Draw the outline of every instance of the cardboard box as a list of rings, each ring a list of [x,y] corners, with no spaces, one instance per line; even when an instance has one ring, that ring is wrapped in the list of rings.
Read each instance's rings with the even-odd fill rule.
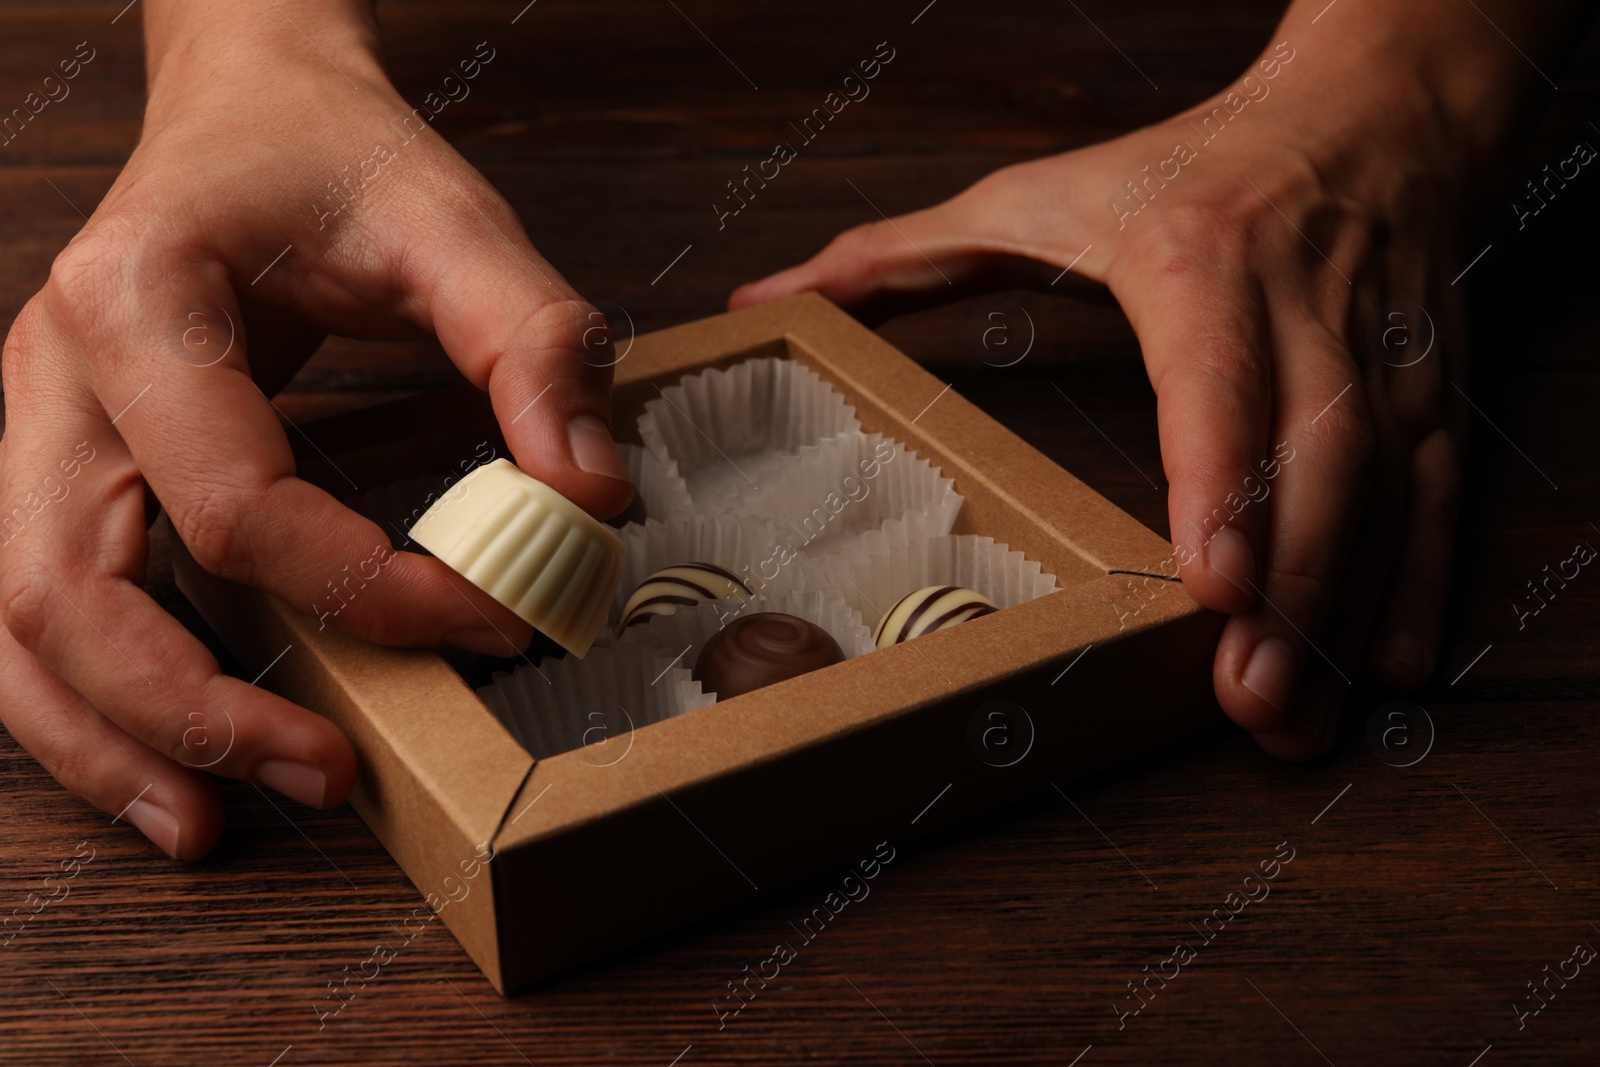
[[[292,646],[266,679],[272,690],[337,722],[355,745],[362,771],[351,801],[498,990],[507,991],[871,854],[880,841],[897,847],[1062,780],[1104,769],[1223,724],[1211,692],[1211,661],[1222,621],[1158,573],[1172,548],[968,402],[824,299],[808,295],[639,337],[616,370],[616,428],[626,440],[645,402],[681,375],[759,355],[786,355],[814,369],[854,404],[864,430],[889,435],[944,469],[967,500],[953,532],[989,535],[1041,563],[1064,588],[1036,600],[635,731],[604,749],[581,749],[536,762],[515,742],[452,667],[436,652],[377,647],[326,629],[301,610],[206,574],[177,547],[178,584],[244,664],[262,664]],[[410,475],[451,470],[483,440],[501,442],[485,397],[465,387],[406,399],[311,425],[300,474],[337,494]]]

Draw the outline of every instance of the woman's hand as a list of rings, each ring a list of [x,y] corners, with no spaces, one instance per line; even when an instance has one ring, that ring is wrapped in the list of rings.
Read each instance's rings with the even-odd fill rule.
[[[352,0],[238,0],[224,5],[156,0],[146,5],[151,90],[143,136],[126,168],[13,325],[3,357],[7,427],[0,449],[0,598],[0,715],[13,736],[68,788],[138,827],[169,855],[189,859],[208,853],[222,832],[222,809],[208,771],[258,783],[316,807],[340,803],[354,783],[355,757],[329,721],[223,673],[201,643],[144,594],[148,486],[191,553],[208,570],[309,608],[344,571],[389,552],[389,535],[295,475],[284,423],[268,399],[329,333],[376,339],[435,334],[464,375],[488,392],[518,465],[598,515],[615,514],[631,496],[624,465],[609,434],[610,359],[601,319],[532,248],[513,210],[426,124],[431,109],[415,112],[385,80],[369,8]],[[401,645],[453,644],[503,655],[531,639],[528,625],[429,557],[400,552],[329,622],[366,639]],[[433,100],[443,100],[494,60],[487,44],[467,54]]]
[[[1277,756],[1311,759],[1330,746],[1346,687],[1363,671],[1386,688],[1418,687],[1435,669],[1448,588],[1467,416],[1462,299],[1453,281],[1467,264],[1455,236],[1496,146],[1516,93],[1484,73],[1504,69],[1498,60],[1464,64],[1501,99],[1484,104],[1454,80],[1436,81],[1381,29],[1381,7],[1352,1],[1315,26],[1308,10],[1293,11],[1262,58],[1230,89],[1187,113],[1104,144],[1000,170],[940,206],[844,232],[812,260],[740,289],[729,302],[737,308],[812,288],[850,308],[936,299],[1023,259],[1049,265],[1044,280],[1071,269],[1110,287],[1136,330],[1156,395],[1175,555],[1186,587],[1207,608],[1231,614],[1215,658],[1214,686],[1223,709]],[[1368,20],[1365,47],[1354,51],[1336,16]]]

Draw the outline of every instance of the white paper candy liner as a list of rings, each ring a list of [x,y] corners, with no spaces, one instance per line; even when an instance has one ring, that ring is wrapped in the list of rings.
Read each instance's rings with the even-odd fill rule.
[[[686,483],[680,474],[676,463],[641,446],[619,443],[618,448],[624,458],[637,501],[642,504],[645,517],[666,523],[690,518],[695,512]]]
[[[669,523],[649,521],[641,525],[629,525],[619,532],[624,548],[622,571],[618,590],[608,617],[609,626],[614,628],[628,599],[650,575],[664,568],[694,562],[711,563],[738,575],[753,592],[777,592],[790,587],[790,566],[780,567],[775,559],[780,549],[779,529],[772,523],[733,514],[691,518]],[[603,631],[599,643],[610,643]]]
[[[784,587],[805,591],[816,590],[849,592],[847,580],[853,578],[855,568],[876,555],[902,552],[907,546],[947,535],[950,525],[943,516],[920,512],[912,512],[886,520],[876,528],[831,542],[822,542],[797,556]]]
[[[648,641],[592,649],[587,657],[546,658],[536,668],[527,664],[510,673],[497,674],[492,682],[477,693],[525,749],[537,759],[584,747],[591,762],[603,766],[624,754],[630,742],[626,732],[714,703],[713,695],[705,693],[686,666],[673,664],[672,657]]]
[[[878,434],[846,433],[803,447],[762,479],[759,490],[746,496],[738,504],[741,513],[776,520],[795,548],[809,554],[832,554],[848,539],[880,528],[888,520],[903,520],[910,515],[920,515],[917,528],[923,537],[948,534],[963,502],[951,479],[905,446]]]
[[[645,445],[659,457],[676,462],[702,514],[721,509],[705,501],[722,501],[760,482],[759,474],[773,458],[841,433],[860,431],[859,421],[844,397],[808,368],[789,359],[760,358],[686,377],[649,402],[637,425]]]
[[[845,602],[859,613],[869,631],[905,595],[927,586],[948,585],[969,588],[984,595],[1002,609],[1054,592],[1058,588],[1055,576],[1043,572],[1040,564],[990,538],[971,535],[947,535],[899,545],[888,551],[858,552],[806,571],[801,577],[807,582],[821,580],[837,590]]]
[[[871,633],[859,616],[836,592],[813,591],[808,593],[792,592],[756,596],[747,600],[729,599],[688,607],[680,607],[672,615],[658,615],[626,629],[616,643],[618,648],[636,645],[650,645],[692,670],[704,645],[722,628],[740,618],[762,612],[777,612],[792,615],[817,625],[835,639],[848,659],[874,651]]]

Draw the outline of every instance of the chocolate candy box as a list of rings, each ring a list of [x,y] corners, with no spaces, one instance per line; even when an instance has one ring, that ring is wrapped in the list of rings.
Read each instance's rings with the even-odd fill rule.
[[[680,692],[695,691],[693,645],[717,629],[713,603],[614,633],[615,613],[588,655],[537,658],[550,680],[524,670],[530,692],[587,684],[602,656],[655,666],[613,710],[589,708],[558,737],[519,740],[473,686],[495,684],[491,671],[471,682],[440,652],[379,647],[318,626],[311,605],[290,605],[208,575],[174,545],[178,583],[231,649],[247,679],[284,653],[260,683],[331,718],[351,737],[362,766],[352,803],[494,985],[505,992],[855,860],[886,840],[897,847],[991,809],[1225,724],[1210,694],[1211,657],[1223,619],[1201,610],[1171,577],[1171,547],[824,299],[807,295],[639,337],[616,371],[614,425],[633,448],[629,468],[650,481],[643,524],[626,525],[615,614],[637,583],[660,567],[702,559],[727,567],[724,549],[766,582],[744,609],[786,612],[823,626],[859,625],[867,648],[839,639],[845,661],[732,698],[669,711]],[[485,397],[464,385],[304,426],[311,442],[296,442],[300,475],[343,497],[353,480],[371,503],[408,479],[433,483],[506,453]],[[734,424],[719,444],[744,475],[719,471],[661,401],[669,395],[690,421],[719,408],[694,380],[776,360],[767,405]],[[872,610],[935,583],[978,589],[1000,610],[884,649],[871,650]],[[844,403],[816,397],[786,404],[801,379],[812,374]],[[480,862],[488,847],[494,855],[467,895],[458,892],[462,861]]]

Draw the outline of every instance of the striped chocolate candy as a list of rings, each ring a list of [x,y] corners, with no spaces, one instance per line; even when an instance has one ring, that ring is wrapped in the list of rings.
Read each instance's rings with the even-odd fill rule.
[[[879,624],[874,633],[874,640],[877,648],[883,648],[996,611],[997,607],[984,596],[970,589],[952,586],[929,586],[909,594],[896,603]]]
[[[750,598],[751,590],[738,576],[711,563],[692,562],[662,569],[652,574],[638,587],[625,604],[619,626],[619,631],[637,623],[646,622],[651,615],[672,615],[679,606],[692,606],[729,597]]]

